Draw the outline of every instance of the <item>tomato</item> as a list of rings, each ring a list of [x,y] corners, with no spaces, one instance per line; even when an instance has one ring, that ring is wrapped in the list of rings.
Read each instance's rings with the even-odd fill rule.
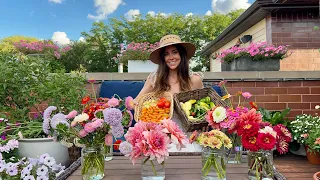
[[[165,101],[164,107],[166,108],[170,108],[171,103],[168,101],[166,103]]]
[[[165,106],[165,102],[161,101],[160,100],[157,104],[157,105],[159,108],[163,108]]]
[[[162,97],[162,99],[161,97],[159,101],[162,102],[166,102],[167,101],[166,98]]]
[[[117,142],[116,140],[113,146],[114,151],[115,150],[119,150],[119,146],[122,141],[121,140],[117,140]]]
[[[195,116],[196,114],[197,113],[193,112],[192,111],[191,116]]]

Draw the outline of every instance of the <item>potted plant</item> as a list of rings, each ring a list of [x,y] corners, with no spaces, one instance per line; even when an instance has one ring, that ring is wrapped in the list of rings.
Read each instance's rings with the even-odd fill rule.
[[[249,47],[239,47],[235,46],[226,50],[223,50],[217,57],[218,60],[221,60],[222,64],[222,71],[279,71],[280,67],[280,60],[284,59],[287,55],[287,50],[288,52],[287,46],[280,46],[276,47],[272,45],[268,45],[265,41],[260,43],[251,43]]]
[[[307,157],[308,161],[312,164],[315,164],[320,165],[320,127],[318,126],[313,126],[313,128],[309,131],[308,135],[304,136],[306,137],[305,144],[307,152]]]
[[[302,114],[297,116],[294,121],[291,121],[289,126],[293,136],[293,140],[295,140],[302,145],[305,146],[307,158],[311,160],[310,163],[314,163],[312,161],[312,157],[309,156],[315,154],[317,153],[315,152],[319,152],[319,151],[316,144],[313,143],[318,142],[316,136],[320,135],[315,131],[319,130],[320,123],[320,119],[318,115],[313,116],[313,115]]]
[[[137,43],[133,42],[131,44],[125,45],[121,44],[121,52],[115,57],[113,59],[118,61],[121,65],[125,64],[124,65],[128,66],[128,72],[152,72],[156,70],[157,70],[158,65],[155,64],[150,61],[149,62],[149,57],[150,53],[154,48],[158,47],[158,43],[152,44],[148,42],[141,43]]]

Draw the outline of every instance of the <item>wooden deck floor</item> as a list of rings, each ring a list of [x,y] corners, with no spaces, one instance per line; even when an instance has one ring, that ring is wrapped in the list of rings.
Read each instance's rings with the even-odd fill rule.
[[[286,156],[282,156],[274,157],[274,163],[278,171],[283,174],[286,178],[288,180],[310,180],[314,179],[312,177],[315,172],[320,171],[320,165],[313,165],[308,162],[306,157],[301,156],[287,155]]]
[[[315,172],[320,171],[320,165],[313,165],[309,163],[305,157],[299,156],[289,155],[285,156],[274,157],[274,164],[279,172],[283,174],[288,180],[312,180],[312,176]],[[185,180],[194,180],[201,179],[201,161],[200,156],[170,156],[166,163],[166,180],[182,179]],[[105,175],[104,180],[120,180],[124,179],[135,180],[141,179],[140,170],[140,166],[139,161],[134,167],[131,163],[127,157],[119,156],[115,156],[113,160],[109,162],[106,162],[105,171],[106,177]],[[227,179],[234,180],[247,180],[247,167],[246,163],[242,163],[244,164],[238,165],[228,164],[227,169]],[[77,180],[81,178],[80,166],[67,180]]]

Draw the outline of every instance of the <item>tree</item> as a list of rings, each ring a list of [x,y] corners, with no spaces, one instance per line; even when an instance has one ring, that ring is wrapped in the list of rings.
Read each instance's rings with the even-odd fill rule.
[[[2,39],[0,39],[0,52],[16,52],[16,50],[14,46],[14,44],[20,42],[21,40],[24,41],[31,43],[32,42],[36,42],[40,40],[38,39],[33,37],[21,36],[10,36]]]
[[[114,41],[113,34],[109,27],[102,22],[94,22],[92,28],[89,33],[85,32],[80,33],[85,37],[85,41],[88,45],[90,47],[87,52],[88,57],[87,62],[87,67],[84,67],[90,72],[117,72],[117,66],[116,62],[111,59],[116,55],[120,48],[120,47],[116,42],[118,41]]]

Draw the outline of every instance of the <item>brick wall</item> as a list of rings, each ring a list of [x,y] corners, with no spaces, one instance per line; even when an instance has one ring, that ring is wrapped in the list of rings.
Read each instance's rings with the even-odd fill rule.
[[[314,109],[315,105],[320,105],[320,81],[257,81],[245,81],[241,82],[227,82],[228,89],[230,94],[233,94],[239,91],[245,92],[249,92],[253,95],[246,104],[247,107],[249,107],[249,101],[255,101],[259,107],[265,108],[269,110],[282,110],[290,106],[291,110],[289,115],[289,119],[293,120],[295,116],[304,113],[313,114],[320,111]],[[209,84],[215,84],[218,82],[212,82]],[[239,99],[234,99],[235,103]]]
[[[301,70],[299,71],[316,70],[320,70],[320,54],[319,50],[320,46],[320,30],[314,27],[320,27],[319,11],[316,9],[313,10],[292,12],[284,12],[272,13],[271,18],[272,44],[277,45],[289,45],[290,53],[289,51],[290,56],[282,61],[280,70],[282,71]]]

